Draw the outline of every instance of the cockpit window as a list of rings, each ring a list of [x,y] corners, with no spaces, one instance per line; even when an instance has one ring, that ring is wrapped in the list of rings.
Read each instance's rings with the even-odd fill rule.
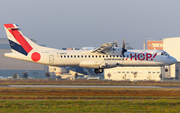
[[[162,52],[161,55],[167,56],[170,55],[166,52]]]
[[[166,51],[165,54],[165,55],[169,55]]]

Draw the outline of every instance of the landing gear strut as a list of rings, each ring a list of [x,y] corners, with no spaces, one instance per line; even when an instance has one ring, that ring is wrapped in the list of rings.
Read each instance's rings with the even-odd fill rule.
[[[94,73],[98,74],[99,73],[103,73],[103,69],[101,68],[97,68],[99,69],[94,69]]]

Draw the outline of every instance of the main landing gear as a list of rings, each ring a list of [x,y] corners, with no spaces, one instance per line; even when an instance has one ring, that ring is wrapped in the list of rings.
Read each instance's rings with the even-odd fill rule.
[[[98,69],[94,69],[94,73],[98,74],[99,73],[103,73],[104,69],[103,71],[103,68],[96,68]]]

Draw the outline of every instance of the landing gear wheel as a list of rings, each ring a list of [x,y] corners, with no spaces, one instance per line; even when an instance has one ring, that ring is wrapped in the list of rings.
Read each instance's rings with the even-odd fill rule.
[[[101,67],[99,70],[99,73],[103,73],[103,69]]]
[[[166,67],[165,72],[168,72],[168,69]]]
[[[98,69],[94,69],[94,73],[97,74],[99,73]]]
[[[103,73],[103,69],[101,68],[97,68],[99,69],[94,69],[94,73],[96,74],[101,73]]]

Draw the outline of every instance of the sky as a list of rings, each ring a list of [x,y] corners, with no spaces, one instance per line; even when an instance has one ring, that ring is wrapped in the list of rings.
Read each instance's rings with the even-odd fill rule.
[[[41,44],[45,45],[49,47],[60,49],[64,47],[98,47],[102,44],[108,42],[114,42],[116,39],[121,48],[123,38],[129,45],[135,49],[143,49],[143,43],[149,39],[160,40],[164,38],[176,37],[180,37],[180,0],[0,0],[0,38],[5,38],[6,34],[4,29],[3,24],[10,23],[18,24],[23,34],[29,38],[34,38],[37,42],[37,44]]]

